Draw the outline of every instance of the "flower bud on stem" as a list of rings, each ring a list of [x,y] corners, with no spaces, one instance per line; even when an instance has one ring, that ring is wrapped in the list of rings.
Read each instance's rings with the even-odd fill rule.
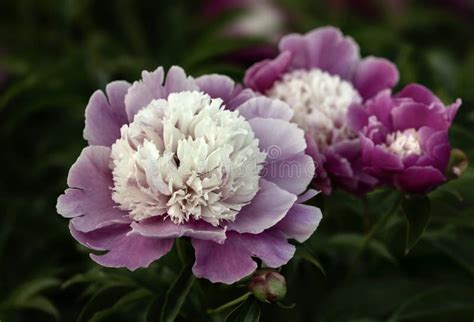
[[[287,290],[286,280],[285,277],[276,271],[271,269],[263,269],[256,272],[251,279],[251,281],[248,286],[249,289],[254,295],[260,301],[269,303],[281,301],[285,297]]]
[[[466,155],[462,150],[454,148],[451,152],[450,160],[448,168],[448,174],[449,178],[454,179],[460,177],[464,171],[468,168],[469,162],[467,155]]]

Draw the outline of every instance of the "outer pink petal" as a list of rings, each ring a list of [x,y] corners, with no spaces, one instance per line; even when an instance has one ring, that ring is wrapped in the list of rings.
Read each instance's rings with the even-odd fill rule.
[[[290,210],[283,220],[278,223],[274,228],[280,230],[284,234],[286,238],[292,238],[296,240],[301,243],[307,240],[314,232],[317,228],[322,218],[322,214],[320,209],[316,207],[305,205],[299,204],[295,204]]]
[[[397,84],[399,77],[399,73],[396,66],[391,62],[383,58],[367,57],[359,63],[354,74],[353,83],[363,98],[368,99],[385,89],[390,89]]]
[[[164,79],[164,71],[161,66],[152,72],[142,71],[142,80],[134,83],[129,90],[125,98],[125,102],[127,115],[130,122],[133,121],[134,115],[140,110],[148,105],[153,99],[166,99],[170,93],[176,92],[198,90],[200,90],[192,77],[187,77],[183,69],[177,66],[173,66],[169,69],[165,82]]]
[[[325,168],[324,169],[324,164],[326,160],[325,156],[319,150],[314,139],[310,134],[306,134],[305,138],[307,145],[305,152],[308,155],[312,158],[315,166],[315,173],[312,184],[314,188],[322,192],[326,195],[330,195],[332,190],[331,181]]]
[[[303,193],[311,182],[315,172],[315,164],[313,159],[308,155],[307,155],[302,152],[286,159],[274,161],[275,160],[268,159],[263,172],[263,178],[278,185],[281,188],[296,195]]]
[[[405,102],[396,107],[392,111],[392,117],[394,130],[402,131],[408,129],[419,129],[424,126],[427,126],[439,130],[445,130],[449,128],[450,124],[446,116],[446,109],[436,109],[424,104],[412,102]]]
[[[224,102],[226,109],[233,110],[255,96],[255,94],[252,90],[248,89],[243,89],[241,85],[236,85],[234,81],[227,76],[216,74],[202,76],[196,79],[196,83],[199,87],[200,90],[208,94],[213,98],[221,98]]]
[[[295,252],[295,246],[288,243],[286,238],[280,231],[274,230],[269,230],[259,234],[238,234],[230,235],[228,239],[236,238],[241,246],[247,249],[251,254],[253,256],[260,258],[268,267],[276,268],[286,264],[293,256]]]
[[[304,193],[298,196],[297,201],[297,203],[303,203],[311,199],[317,195],[318,195],[319,192],[318,191],[313,189],[309,189]]]
[[[173,244],[173,239],[164,239],[144,237],[137,234],[129,234],[131,228],[126,225],[119,225],[111,226],[85,233],[77,230],[70,224],[71,233],[75,239],[85,246],[98,250],[109,250],[103,255],[99,255],[91,254],[91,258],[99,264],[108,267],[125,267],[131,270],[149,266],[153,261],[157,260],[170,251]]]
[[[272,227],[281,220],[282,220],[292,206],[295,202],[297,198],[294,194],[288,192],[280,188],[275,184],[267,181],[264,179],[260,179],[260,190],[252,200],[250,204],[242,208],[238,214],[235,221],[228,224],[228,229],[242,233],[251,233],[255,234],[260,233],[267,229]]]
[[[234,92],[235,87],[235,83],[230,77],[222,75],[216,74],[206,75],[200,77],[196,79],[196,83],[199,87],[200,90],[208,94],[213,98],[221,98],[225,102],[229,100]]]
[[[250,124],[256,136],[259,140],[259,148],[268,153],[267,158],[275,161],[280,160],[284,160],[293,156],[305,150],[306,146],[306,142],[304,138],[304,133],[296,124],[277,119],[255,118],[249,121]]]
[[[397,95],[398,98],[411,98],[416,102],[421,103],[426,105],[430,105],[433,103],[441,103],[438,97],[435,96],[429,89],[422,85],[418,84],[409,84],[402,89]]]
[[[218,243],[223,243],[226,238],[226,229],[221,227],[215,227],[203,221],[192,221],[183,223],[178,225],[168,219],[158,218],[151,218],[140,222],[133,222],[131,225],[133,231],[143,236],[149,237],[168,238],[176,238],[184,236],[198,239],[209,240]]]
[[[128,121],[125,109],[125,96],[130,84],[124,81],[115,81],[107,85],[106,89],[107,97],[102,91],[98,90],[92,95],[86,108],[85,117],[85,122],[84,137],[90,145],[96,145],[111,146],[120,136],[120,129],[122,125],[127,123]]]
[[[254,260],[253,260],[249,251],[241,246],[235,239],[229,238],[222,245],[217,243],[196,239],[192,239],[192,244],[195,250],[196,261],[193,267],[193,272],[196,277],[201,278],[205,278],[214,283],[221,282],[219,283],[231,284],[251,274],[258,267]]]
[[[402,189],[409,192],[414,193],[426,193],[442,183],[446,180],[445,176],[437,169],[431,166],[425,167],[414,166],[405,170],[400,174],[396,178],[396,185]]]
[[[259,117],[262,118],[280,119],[286,121],[290,121],[292,118],[294,113],[290,106],[284,102],[279,100],[273,99],[267,97],[261,96],[260,97],[256,97],[249,100],[237,108],[239,112],[244,118],[248,120]]]
[[[317,68],[332,74],[338,75],[346,79],[350,78],[355,65],[360,58],[359,53],[359,48],[352,38],[344,36],[339,29],[331,27],[322,27],[314,30],[304,35],[292,34],[283,37],[279,45],[280,50],[291,52],[292,56],[291,69],[310,69]]]
[[[126,212],[119,210],[111,197],[111,192],[110,188],[113,184],[112,175],[109,167],[110,157],[110,147],[92,146],[84,149],[75,164],[71,167],[68,178],[68,184],[70,188],[62,195],[58,198],[57,207],[57,212],[67,218],[73,218],[72,222],[76,229],[86,232],[108,225],[116,223],[129,223],[131,221]]]
[[[223,245],[207,241],[192,239],[192,244],[195,249],[196,259],[193,269],[194,274],[198,277],[209,279],[212,282],[219,282],[231,284],[251,274],[257,267],[256,263],[253,261],[252,256],[259,257],[268,267],[278,267],[287,263],[294,256],[295,247],[287,242],[285,237],[278,231],[268,231],[257,235],[247,234],[229,233],[228,238]]]
[[[267,90],[272,87],[275,81],[276,81],[287,71],[292,58],[291,52],[283,52],[273,60],[268,59],[257,63],[252,66],[246,71],[244,79],[244,84],[248,87],[256,91],[263,93]]]

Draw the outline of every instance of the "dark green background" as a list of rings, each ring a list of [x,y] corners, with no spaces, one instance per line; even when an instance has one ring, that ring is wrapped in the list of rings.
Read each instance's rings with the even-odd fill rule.
[[[78,245],[69,234],[66,220],[55,213],[56,198],[65,188],[68,169],[85,145],[82,135],[85,107],[92,92],[115,79],[137,80],[142,70],[178,64],[195,76],[210,72],[223,72],[240,81],[250,61],[235,58],[234,51],[269,42],[255,37],[222,37],[220,32],[243,12],[234,12],[213,18],[202,18],[199,1],[65,0],[1,0],[0,5],[0,70],[8,71],[8,78],[0,87],[0,316],[1,322],[82,321],[159,321],[167,291],[184,264],[177,257],[175,250],[148,269],[135,272],[99,268],[89,259],[86,249]],[[391,204],[395,192],[385,190],[372,193],[364,201],[337,191],[329,198],[318,198],[313,202],[323,208],[324,219],[317,232],[299,251],[298,256],[282,270],[288,281],[289,294],[284,303],[297,305],[288,311],[275,305],[261,304],[262,321],[470,321],[474,318],[474,171],[471,167],[461,178],[451,182],[430,194],[432,211],[430,223],[421,240],[408,255],[404,255],[406,225],[402,215],[395,216],[361,256],[357,256],[364,234]],[[299,0],[281,0],[279,4],[287,17],[287,31],[306,32],[312,28],[330,24],[339,27],[360,44],[362,54],[388,57],[397,64],[401,73],[400,87],[413,81],[427,85],[448,104],[460,96],[464,102],[450,132],[453,145],[465,151],[471,159],[474,155],[474,7],[471,1],[397,1],[406,5],[396,10],[385,1],[345,1],[353,5],[333,7],[329,1]],[[218,306],[244,293],[245,289],[234,286],[213,285],[205,281],[196,281],[178,315],[177,321],[221,321],[226,314],[208,315],[206,309]],[[176,290],[168,293],[168,302],[173,302],[182,290],[179,282]],[[326,277],[312,262],[315,258],[323,265]]]

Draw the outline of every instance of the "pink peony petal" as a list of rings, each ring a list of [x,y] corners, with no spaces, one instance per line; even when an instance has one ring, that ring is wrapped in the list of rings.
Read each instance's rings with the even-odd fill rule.
[[[322,214],[320,209],[316,207],[305,205],[299,204],[295,204],[290,210],[283,220],[278,223],[274,228],[279,230],[288,238],[292,238],[296,240],[301,243],[307,240],[314,232],[317,228],[322,218]]]
[[[359,48],[352,38],[344,36],[339,29],[331,27],[323,27],[311,31],[304,35],[296,34],[290,34],[281,39],[279,46],[281,52],[287,51],[292,54],[291,69],[312,69],[316,68],[341,77],[348,80],[353,72],[354,67],[360,58],[359,53]]]
[[[397,84],[399,78],[399,74],[396,66],[391,62],[383,58],[367,57],[360,62],[357,67],[354,76],[353,82],[362,97],[366,100],[374,96],[383,90],[390,89]]]
[[[164,239],[167,238],[176,238],[185,236],[197,239],[209,240],[218,243],[223,243],[226,238],[226,229],[221,227],[215,227],[203,221],[192,221],[183,223],[178,225],[168,219],[164,219],[161,217],[155,217],[139,222],[133,222],[131,225],[132,231],[147,237],[156,237]]]
[[[99,264],[108,267],[125,267],[132,271],[141,268],[147,267],[154,261],[160,258],[171,250],[173,243],[173,239],[164,239],[144,237],[137,234],[129,234],[130,228],[126,225],[119,225],[111,226],[85,233],[75,229],[73,225],[70,225],[71,235],[82,244],[88,247],[99,250],[108,250],[108,252],[102,255],[91,254],[91,258]]]
[[[130,84],[123,81],[115,81],[107,85],[106,89],[107,97],[102,91],[98,90],[92,95],[86,108],[85,117],[85,122],[84,137],[90,145],[96,145],[111,146],[120,136],[120,129],[122,125],[128,123],[125,107],[124,99]]]
[[[76,162],[71,168],[68,178],[68,184],[70,188],[62,195],[58,198],[57,207],[57,212],[67,218],[73,218],[72,223],[76,229],[85,232],[116,223],[129,223],[131,221],[126,212],[119,210],[111,197],[111,192],[110,188],[113,184],[111,171],[109,167],[110,157],[110,148],[97,146],[92,146],[84,149]]]
[[[256,196],[253,198],[250,204],[242,208],[240,212],[238,213],[234,222],[229,222],[228,227],[229,230],[236,231],[240,233],[250,233],[257,234],[262,232],[267,229],[272,227],[281,220],[282,220],[297,199],[295,195],[287,191],[280,188],[275,184],[264,179],[260,179],[260,189]]]

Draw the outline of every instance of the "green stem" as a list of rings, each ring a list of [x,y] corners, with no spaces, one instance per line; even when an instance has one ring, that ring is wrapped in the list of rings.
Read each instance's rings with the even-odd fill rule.
[[[219,307],[213,309],[209,309],[208,308],[207,313],[212,314],[220,312],[228,308],[240,303],[244,301],[253,293],[249,292],[248,292],[243,295]]]
[[[363,218],[363,228],[364,234],[367,234],[369,230],[370,226],[369,207],[369,202],[367,196],[363,195],[365,196],[362,196],[363,212],[362,216]]]
[[[185,246],[183,239],[179,238],[177,238],[175,242],[176,242],[176,249],[178,257],[181,263],[185,264],[186,262],[186,255]]]
[[[396,199],[392,207],[386,212],[383,215],[372,228],[368,233],[365,238],[359,250],[358,255],[361,255],[366,249],[370,242],[374,237],[377,233],[384,229],[386,225],[392,216],[396,213],[399,208],[400,204],[402,200],[402,194],[398,194]]]

